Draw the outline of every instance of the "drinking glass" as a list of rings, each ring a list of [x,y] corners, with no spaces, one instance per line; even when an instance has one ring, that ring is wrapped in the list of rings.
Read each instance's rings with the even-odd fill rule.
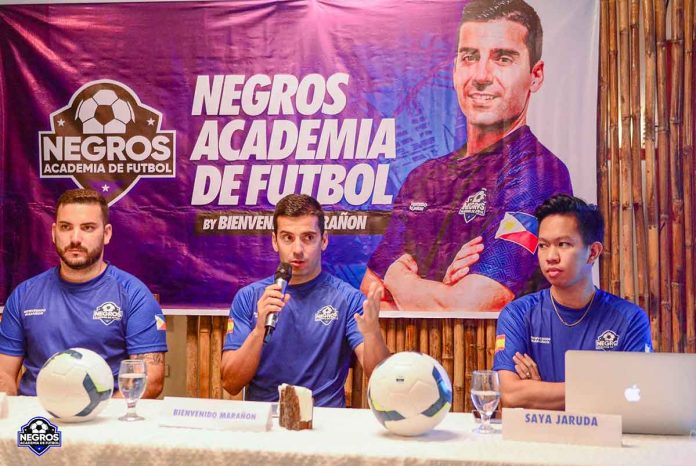
[[[500,399],[499,378],[497,371],[487,371],[474,371],[472,376],[471,395],[474,406],[480,414],[481,418],[481,424],[473,431],[482,434],[496,433],[499,432],[490,425],[490,418],[497,407]]]
[[[145,390],[147,382],[147,374],[145,361],[136,359],[130,359],[121,361],[118,379],[119,389],[127,404],[127,413],[118,419],[122,421],[137,421],[144,420],[144,418],[136,414],[136,406],[137,402],[142,396]]]

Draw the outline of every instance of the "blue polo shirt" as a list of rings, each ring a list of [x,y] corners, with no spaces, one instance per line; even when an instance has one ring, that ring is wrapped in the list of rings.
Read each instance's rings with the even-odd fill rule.
[[[652,351],[650,324],[647,314],[637,305],[602,290],[598,289],[589,311],[579,324],[569,327],[561,322],[551,303],[550,288],[519,298],[508,304],[500,314],[497,324],[496,349],[493,369],[515,372],[515,365],[512,359],[516,352],[529,355],[536,363],[543,381],[554,382],[563,382],[565,378],[565,351],[572,350],[630,351]],[[568,325],[579,320],[583,314],[582,310],[571,309],[555,303],[559,314]]]
[[[471,266],[470,273],[486,276],[502,284],[518,296],[528,287],[538,263],[535,256],[538,228],[533,212],[542,202],[553,195],[561,193],[572,194],[570,176],[565,164],[539,142],[528,127],[524,125],[482,152],[468,156],[459,151],[425,163],[411,172],[395,200],[390,223],[381,242],[369,261],[368,267],[382,278],[390,265],[404,253],[409,253],[417,262],[419,276],[431,280],[442,281],[448,267],[463,244],[478,236],[483,236],[484,249],[478,262]]]
[[[310,282],[287,287],[290,299],[280,312],[275,330],[269,343],[264,345],[257,372],[247,388],[246,399],[261,401],[278,401],[278,386],[284,383],[306,387],[312,390],[315,406],[345,407],[344,386],[351,363],[354,349],[364,340],[353,317],[357,313],[362,314],[362,304],[365,299],[364,295],[346,283],[326,272],[322,272]],[[257,323],[257,303],[267,286],[273,283],[272,276],[242,288],[235,296],[230,311],[230,320],[223,350],[234,350],[239,349]]]
[[[36,395],[36,378],[45,361],[57,352],[73,347],[81,347],[95,351],[105,359],[114,376],[114,386],[118,389],[117,377],[121,361],[130,355],[167,351],[166,333],[161,309],[145,285],[135,277],[119,269],[113,265],[107,264],[105,271],[97,277],[87,282],[77,284],[64,281],[60,277],[58,267],[52,268],[19,284],[8,298],[0,324],[0,353],[12,356],[21,356],[26,370],[19,384],[19,395]]]

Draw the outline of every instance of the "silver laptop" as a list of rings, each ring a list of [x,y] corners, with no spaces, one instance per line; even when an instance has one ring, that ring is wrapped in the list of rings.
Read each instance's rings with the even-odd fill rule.
[[[566,410],[570,412],[581,412],[603,414],[618,414],[622,416],[623,433],[664,434],[683,434],[696,433],[696,354],[586,351],[567,351],[565,357],[565,380]]]

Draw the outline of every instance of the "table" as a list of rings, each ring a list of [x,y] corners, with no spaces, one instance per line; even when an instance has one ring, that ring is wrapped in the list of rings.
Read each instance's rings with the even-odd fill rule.
[[[471,432],[476,423],[470,414],[450,413],[436,429],[421,437],[409,438],[394,436],[383,429],[368,410],[315,408],[313,430],[294,432],[279,428],[276,422],[271,432],[225,432],[159,427],[157,421],[161,400],[142,400],[138,406],[138,413],[148,418],[143,422],[125,423],[115,419],[125,411],[124,400],[111,400],[109,405],[95,421],[79,424],[60,424],[63,446],[49,450],[39,458],[26,448],[17,448],[17,430],[32,417],[45,414],[35,397],[9,397],[10,417],[0,420],[0,465],[17,465],[150,465],[310,465],[314,464],[395,466],[400,465],[490,465],[535,464],[568,465],[592,464],[603,465],[639,465],[696,464],[696,437],[679,437],[624,435],[622,448],[609,448],[503,441],[501,435],[481,436]]]

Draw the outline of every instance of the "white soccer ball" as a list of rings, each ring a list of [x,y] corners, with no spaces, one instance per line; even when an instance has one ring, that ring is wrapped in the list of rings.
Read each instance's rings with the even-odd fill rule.
[[[399,352],[384,361],[373,371],[368,384],[368,403],[377,420],[390,431],[398,435],[413,436],[422,434],[430,430],[440,423],[450,409],[452,401],[452,386],[446,372],[436,360],[425,354],[414,352]]]
[[[93,351],[82,348],[72,348],[65,351],[58,352],[48,359],[38,374],[36,385],[38,398],[41,404],[53,417],[66,422],[82,422],[93,418],[105,408],[112,394],[114,386],[114,381],[111,369],[103,358]]]
[[[119,98],[113,90],[109,89],[101,89],[95,93],[92,97],[84,100],[78,105],[76,118],[82,122],[84,134],[122,134],[126,133],[126,125],[130,122],[135,120],[134,112],[130,104],[126,101]]]

